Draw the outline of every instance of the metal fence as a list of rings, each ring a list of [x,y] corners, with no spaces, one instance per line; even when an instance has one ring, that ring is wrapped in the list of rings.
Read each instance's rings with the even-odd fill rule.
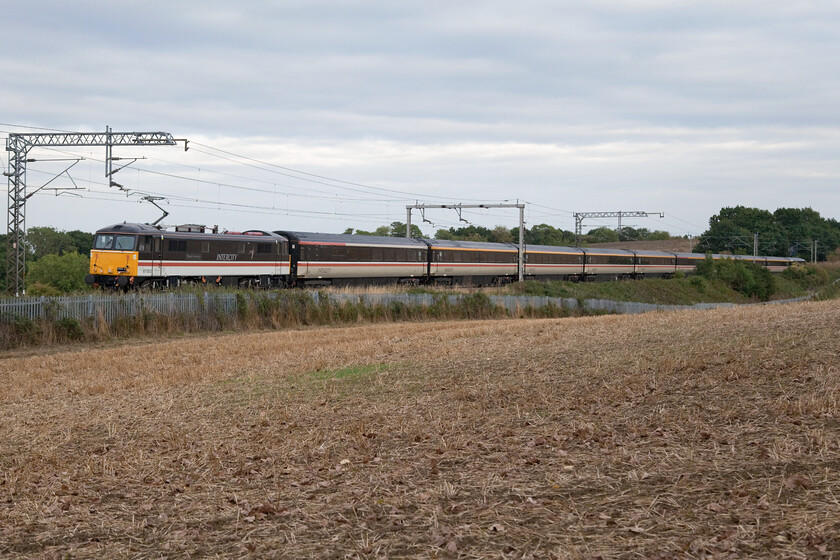
[[[146,313],[178,315],[211,313],[236,314],[241,302],[249,299],[246,293],[223,293],[205,292],[199,293],[91,294],[78,296],[15,298],[0,299],[0,318],[9,319],[18,317],[32,320],[73,318],[79,320],[98,318],[111,325],[118,317],[131,317]],[[594,299],[559,298],[535,296],[506,296],[490,295],[491,304],[502,307],[514,315],[527,308],[540,309],[550,306],[572,310],[582,307],[586,311],[622,314],[635,314],[653,311],[672,311],[686,309],[708,309],[718,307],[735,307],[732,303],[684,305],[662,305]],[[389,305],[397,303],[409,306],[432,306],[443,297],[452,305],[457,305],[464,295],[452,294],[446,295],[403,293],[373,293],[351,294],[316,292],[307,292],[317,305],[324,298],[338,304],[346,302],[361,303],[371,306],[378,305]],[[288,297],[285,292],[264,292],[259,295],[268,298]],[[808,298],[804,297],[777,303],[800,301]]]

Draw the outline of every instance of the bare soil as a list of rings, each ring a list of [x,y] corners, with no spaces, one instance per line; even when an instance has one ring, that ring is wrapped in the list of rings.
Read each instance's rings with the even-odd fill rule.
[[[0,556],[31,558],[185,558],[208,557],[316,558],[840,558],[840,349],[837,301],[776,306],[591,318],[396,324],[223,335],[7,356],[0,363]]]

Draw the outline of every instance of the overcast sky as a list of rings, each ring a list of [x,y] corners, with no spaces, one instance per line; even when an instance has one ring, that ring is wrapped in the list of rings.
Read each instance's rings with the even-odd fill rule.
[[[86,158],[27,201],[26,225],[88,230],[123,221],[153,222],[161,213],[141,197],[162,196],[158,203],[171,213],[163,223],[207,223],[230,229],[281,229],[338,232],[350,227],[368,229],[405,218],[407,204],[527,202],[526,221],[574,230],[573,212],[634,211],[664,212],[665,218],[625,219],[625,225],[700,235],[721,207],[739,205],[763,208],[810,207],[830,218],[840,219],[840,1],[681,0],[422,2],[309,0],[293,1],[66,2],[32,0],[5,5],[0,88],[2,134],[59,131],[165,131],[190,140],[189,152],[180,147],[114,148],[121,158],[143,157],[114,176],[129,192],[106,187],[103,148],[32,149],[27,178],[30,193],[73,162],[50,159]],[[464,211],[462,217],[475,225],[516,227],[519,215],[511,210]],[[461,223],[455,211],[429,210],[423,233]],[[584,228],[615,224],[615,220],[587,220]]]

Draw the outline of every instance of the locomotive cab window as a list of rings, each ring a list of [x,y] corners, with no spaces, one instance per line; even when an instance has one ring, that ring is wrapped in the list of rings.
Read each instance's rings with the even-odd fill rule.
[[[100,234],[95,237],[94,243],[94,249],[111,249],[113,245],[114,235],[106,234]]]
[[[132,235],[117,235],[115,239],[114,247],[118,250],[129,251],[134,250],[136,243],[136,237]]]

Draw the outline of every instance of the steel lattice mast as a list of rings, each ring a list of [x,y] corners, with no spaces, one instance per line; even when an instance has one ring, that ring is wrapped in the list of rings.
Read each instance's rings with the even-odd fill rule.
[[[164,132],[114,132],[107,126],[106,131],[99,133],[72,132],[66,133],[9,133],[6,144],[6,149],[9,154],[8,172],[4,173],[8,178],[7,266],[7,291],[20,295],[25,292],[25,271],[26,257],[25,238],[26,234],[25,211],[25,204],[28,197],[26,191],[26,163],[33,160],[28,158],[29,151],[35,147],[61,147],[106,146],[106,174],[111,186],[118,186],[110,179],[113,173],[111,151],[113,145],[147,146],[175,145],[176,141],[171,134]]]
[[[617,231],[622,230],[621,221],[622,217],[645,217],[658,214],[660,218],[664,218],[664,213],[658,212],[632,211],[619,211],[615,212],[582,212],[574,213],[575,223],[575,228],[576,246],[580,245],[580,238],[582,234],[583,220],[587,218],[618,218],[618,224]]]

